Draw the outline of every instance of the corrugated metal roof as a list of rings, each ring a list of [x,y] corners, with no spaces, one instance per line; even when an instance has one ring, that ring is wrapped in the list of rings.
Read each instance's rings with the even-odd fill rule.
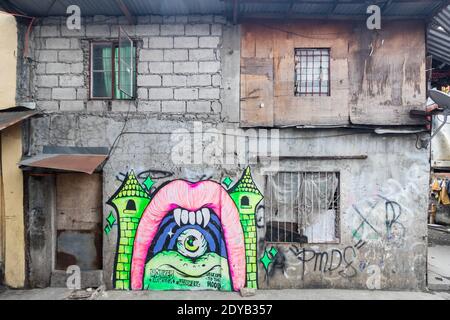
[[[37,114],[39,112],[35,111],[13,111],[9,112],[0,112],[0,131],[5,129],[11,126]]]
[[[25,167],[39,168],[77,172],[81,172],[91,174],[108,158],[108,148],[100,147],[84,147],[80,148],[76,147],[50,147],[46,146],[43,153],[29,158],[23,159],[18,165],[23,168]]]
[[[450,4],[440,12],[433,18],[433,22],[430,24],[428,29],[427,44],[428,53],[432,55],[434,59],[450,64]]]
[[[358,19],[366,17],[368,2],[364,0],[236,0],[238,7],[238,14],[240,18],[256,17],[263,15],[277,18],[290,17],[307,17],[324,16],[331,18],[353,18]],[[198,14],[222,14],[231,15],[231,9],[235,0],[122,0],[133,15],[175,15]],[[29,15],[37,16],[58,15],[65,15],[67,6],[72,5],[79,5],[84,16],[101,15],[110,15],[119,16],[123,14],[116,0],[29,0],[6,0],[3,8],[10,9],[15,8]],[[438,8],[448,1],[440,0],[373,0],[373,2],[383,8],[383,17],[388,18],[428,18]]]

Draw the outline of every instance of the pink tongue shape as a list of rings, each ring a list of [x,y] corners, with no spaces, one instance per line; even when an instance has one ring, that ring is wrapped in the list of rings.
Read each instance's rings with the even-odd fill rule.
[[[158,230],[160,223],[167,213],[176,208],[181,207],[190,211],[195,211],[203,207],[207,207],[213,210],[217,215],[221,221],[224,239],[227,248],[228,262],[234,291],[238,291],[245,286],[245,252],[244,237],[239,218],[239,214],[233,201],[223,187],[218,183],[211,181],[203,181],[195,183],[191,183],[183,180],[175,180],[166,185],[158,191],[144,212],[138,227],[135,240],[132,260],[131,273],[131,286],[133,290],[137,290],[142,289],[142,284],[146,257],[151,244]]]

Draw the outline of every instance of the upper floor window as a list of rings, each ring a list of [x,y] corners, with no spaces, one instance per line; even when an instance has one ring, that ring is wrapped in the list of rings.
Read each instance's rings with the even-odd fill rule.
[[[135,98],[136,86],[136,68],[135,66],[136,48],[133,42],[127,45],[118,44],[120,42],[95,42],[91,43],[90,84],[90,96],[94,99],[110,99],[127,100]]]
[[[330,96],[330,49],[318,48],[297,48],[295,51],[295,96]]]

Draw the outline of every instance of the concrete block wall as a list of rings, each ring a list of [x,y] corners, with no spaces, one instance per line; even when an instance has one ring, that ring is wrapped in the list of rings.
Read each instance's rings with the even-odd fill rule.
[[[126,123],[126,130],[137,134],[122,135],[103,169],[103,212],[105,220],[112,209],[105,203],[121,184],[115,177],[132,169],[139,173],[150,169],[170,172],[172,176],[159,180],[161,184],[169,180],[180,178],[193,181],[208,178],[218,182],[228,175],[236,181],[246,165],[174,164],[170,155],[177,142],[172,140],[170,133],[178,129],[194,131],[193,121],[203,121],[203,129],[217,129],[222,132],[227,128],[236,127],[239,120],[240,29],[229,26],[221,16],[180,16],[174,17],[146,16],[138,18],[138,25],[128,26],[124,18],[108,17],[83,18],[83,28],[79,31],[68,31],[62,18],[46,18],[34,31],[33,45],[35,86],[34,93],[38,108],[49,114],[31,119],[30,155],[40,154],[44,145],[58,145],[88,147],[111,147],[124,128],[125,114],[130,109],[131,114]],[[417,150],[415,146],[416,137],[411,135],[389,136],[354,134],[339,130],[306,130],[280,129],[280,151],[285,160],[280,163],[283,171],[325,171],[341,173],[341,241],[335,244],[304,244],[303,248],[317,252],[342,252],[347,258],[335,272],[325,273],[314,269],[314,259],[304,264],[289,245],[276,245],[277,249],[284,262],[268,273],[258,262],[258,284],[260,288],[297,287],[327,287],[385,289],[415,289],[424,287],[426,263],[426,225],[428,173],[428,150]],[[137,53],[137,99],[133,101],[90,100],[88,90],[89,40],[113,39],[117,37],[119,24],[123,26],[131,36],[139,41]],[[391,200],[402,206],[401,223],[405,232],[399,244],[383,234],[377,239],[368,239],[362,248],[353,248],[357,244],[351,232],[361,224],[360,217],[352,208],[359,205],[364,209],[365,201],[387,193],[382,190],[387,189]],[[103,238],[104,282],[111,288],[117,235],[115,229]],[[304,160],[305,155],[323,157],[367,155],[369,159],[315,160]],[[265,227],[258,226],[258,258],[272,246],[264,241]],[[253,177],[264,194],[264,175],[257,164],[252,169]],[[28,219],[32,221],[34,209],[50,210],[36,200],[29,207]],[[385,213],[381,209],[375,222],[383,226]],[[381,283],[371,283],[374,269],[381,278]],[[48,280],[43,272],[35,283],[44,283]],[[209,146],[199,143],[202,152]],[[37,258],[35,266],[41,265]],[[34,253],[39,256],[42,250]]]
[[[221,51],[222,33],[226,20],[220,16],[179,16],[173,17],[147,16],[139,17],[138,25],[127,25],[124,18],[97,16],[82,18],[82,30],[67,30],[64,18],[53,17],[45,19],[33,30],[35,49],[33,53],[35,64],[35,80],[34,95],[38,108],[45,112],[86,112],[90,113],[107,112],[130,112],[214,114],[219,114],[222,110],[221,94],[222,80]],[[89,100],[89,43],[94,40],[117,40],[120,25],[137,42],[137,98],[132,101],[106,100]]]

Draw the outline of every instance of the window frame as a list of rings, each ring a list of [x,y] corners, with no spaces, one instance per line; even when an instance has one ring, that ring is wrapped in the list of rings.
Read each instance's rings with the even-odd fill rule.
[[[133,43],[133,47],[135,51],[135,64],[133,72],[135,75],[133,78],[134,82],[133,97],[124,99],[119,99],[115,98],[115,94],[116,76],[116,71],[117,73],[115,59],[116,61],[116,54],[115,49],[119,47],[119,40],[104,41],[106,40],[90,41],[89,52],[89,99],[92,100],[120,101],[133,101],[137,99],[137,42],[136,40],[132,39]],[[111,85],[111,97],[94,97],[93,94],[93,65],[94,65],[93,61],[94,57],[93,52],[94,45],[101,45],[103,44],[110,45],[111,49],[112,78]]]
[[[265,233],[263,239],[265,244],[290,245],[297,245],[301,246],[308,245],[338,245],[342,243],[342,209],[341,204],[342,195],[341,197],[342,187],[342,174],[340,170],[325,170],[321,171],[305,170],[279,170],[281,171],[272,172],[265,175],[265,194],[268,194],[269,189],[269,177],[281,173],[287,173],[303,175],[304,174],[336,174],[338,178],[338,182],[337,187],[338,197],[337,201],[338,209],[335,218],[335,228],[336,239],[332,241],[322,242],[309,242],[309,241],[305,243],[292,241],[272,241],[267,239],[266,236],[267,231],[266,229],[268,221],[269,205],[265,205],[266,210],[264,216]]]
[[[319,92],[297,92],[296,88],[297,78],[297,73],[296,62],[294,61],[294,97],[330,97],[331,95],[331,47],[314,47],[310,48],[304,47],[294,47],[294,60],[297,58],[297,51],[308,50],[327,50],[328,54],[328,67],[327,65],[328,73],[328,78],[327,82],[328,84],[328,88],[327,92],[322,92],[322,81],[318,82],[320,83]],[[322,61],[320,66],[322,69]],[[300,75],[301,73],[301,67],[300,69]],[[300,63],[301,65],[301,60]]]

